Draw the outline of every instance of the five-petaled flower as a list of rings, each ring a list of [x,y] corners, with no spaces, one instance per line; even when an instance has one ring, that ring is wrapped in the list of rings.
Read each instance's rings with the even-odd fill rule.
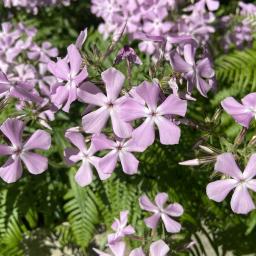
[[[180,204],[176,203],[170,204],[165,207],[165,205],[168,199],[168,194],[164,193],[158,193],[155,198],[155,204],[152,203],[149,198],[145,195],[141,196],[139,200],[140,206],[143,209],[147,211],[155,213],[152,216],[145,219],[145,223],[149,228],[156,229],[160,219],[161,218],[168,233],[176,233],[180,231],[181,229],[181,225],[176,221],[169,217],[170,216],[177,217],[182,215],[184,211],[182,206]]]
[[[10,183],[16,182],[22,175],[22,167],[21,160],[23,162],[30,173],[35,175],[40,174],[46,170],[48,166],[48,159],[45,157],[30,151],[35,149],[48,150],[51,144],[51,139],[50,135],[46,132],[42,130],[38,130],[34,132],[30,138],[24,143],[22,141],[22,136],[25,125],[21,120],[15,119],[7,119],[0,127],[1,132],[6,136],[11,143],[11,145],[0,145],[0,156],[10,156],[8,160],[5,163],[0,169],[0,176],[5,182]]]
[[[243,173],[241,171],[237,165],[233,155],[230,153],[223,153],[217,157],[217,160],[215,166],[215,171],[219,172],[227,176],[226,179],[223,179],[209,183],[206,190],[208,197],[216,202],[220,202],[224,200],[232,189],[236,188],[231,199],[231,207],[234,212],[240,214],[246,214],[252,210],[255,209],[255,205],[250,195],[248,188],[256,192],[256,179],[252,179],[256,176],[256,154],[252,154]]]
[[[122,119],[128,122],[139,119],[145,118],[144,122],[132,132],[132,137],[136,138],[138,145],[142,146],[147,147],[153,143],[155,139],[155,123],[159,129],[160,139],[160,143],[168,145],[176,144],[179,142],[180,134],[180,128],[171,120],[170,115],[174,115],[185,116],[187,108],[187,102],[184,100],[182,100],[173,94],[169,96],[158,106],[158,103],[160,99],[160,90],[159,86],[155,84],[151,84],[147,82],[143,82],[142,84],[135,88],[132,93],[134,97],[127,97],[121,106],[120,111],[120,115]]]

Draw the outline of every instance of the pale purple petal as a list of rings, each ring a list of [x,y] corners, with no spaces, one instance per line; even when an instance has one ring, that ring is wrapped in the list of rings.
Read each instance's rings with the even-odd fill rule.
[[[68,56],[70,63],[70,70],[72,75],[77,75],[79,71],[82,64],[82,59],[80,54],[78,50],[74,44],[73,44],[69,46],[68,46],[67,50],[68,54]]]
[[[159,210],[158,207],[154,205],[146,195],[144,195],[139,198],[139,202],[141,209],[152,212],[155,212]]]
[[[166,256],[167,254],[170,250],[170,249],[164,241],[160,240],[159,240],[155,242],[153,242],[150,246],[150,256]]]
[[[169,205],[164,209],[164,210],[166,214],[170,215],[171,216],[178,217],[182,215],[184,211],[183,207],[178,203],[174,203]]]
[[[192,66],[195,64],[195,54],[196,48],[191,44],[185,44],[184,47],[183,52],[184,50],[184,58],[187,63]]]
[[[0,169],[0,176],[5,182],[9,183],[13,183],[17,181],[22,175],[22,167],[21,162],[19,158],[15,158],[15,160],[14,160],[11,158],[9,158],[6,162]]]
[[[106,90],[108,99],[110,100],[114,100],[118,97],[125,80],[125,78],[123,74],[121,72],[114,68],[109,68],[101,74],[103,80],[106,86]]]
[[[243,173],[244,180],[245,179],[253,178],[256,174],[256,154],[254,154],[256,153],[252,154]]]
[[[117,164],[118,156],[118,152],[117,152],[113,150],[105,156],[100,160],[99,161],[99,171],[100,169],[103,173],[110,174],[113,172]]]
[[[122,242],[117,242],[113,244],[110,244],[109,246],[114,255],[115,256],[124,256],[125,254],[125,247],[126,247],[125,243],[121,241]]]
[[[50,148],[51,144],[51,137],[49,133],[42,130],[36,130],[32,135],[27,141],[23,147],[24,150],[38,149],[47,150]]]
[[[30,152],[23,152],[20,157],[26,166],[29,172],[35,175],[43,173],[48,167],[48,160],[47,158],[36,153]]]
[[[136,89],[136,93],[143,99],[150,108],[156,109],[159,98],[160,89],[158,88],[160,87],[155,84],[152,84],[147,82],[143,82],[143,83],[139,85]]]
[[[138,169],[139,162],[133,154],[124,150],[119,152],[119,158],[121,162],[122,167],[124,172],[129,175],[133,175],[133,174],[137,173]]]
[[[69,131],[68,130],[65,134],[65,137],[69,139],[70,142],[78,148],[81,152],[85,152],[87,150],[85,142],[85,138],[84,137],[81,133]]]
[[[185,116],[187,109],[187,102],[186,100],[182,100],[176,96],[172,94],[173,95],[168,96],[162,104],[157,108],[157,112],[162,115],[170,114],[182,116]]]
[[[255,206],[253,201],[251,197],[245,184],[240,184],[242,185],[237,186],[231,199],[231,207],[233,211],[234,212],[240,214],[248,214],[251,210],[255,209]]]
[[[20,120],[12,118],[11,119],[7,119],[1,126],[0,129],[3,133],[10,141],[14,146],[20,147],[22,142],[22,135],[24,127],[24,123]]]
[[[180,135],[181,132],[179,127],[169,120],[161,116],[160,116],[155,119],[156,126],[157,125],[159,130],[160,140],[161,144],[168,145],[172,145],[177,144],[179,143]]]
[[[141,247],[139,248],[137,248],[131,251],[132,252],[128,255],[131,256],[146,256],[143,251]]]
[[[221,104],[225,111],[234,118],[236,122],[245,127],[248,128],[253,117],[253,115],[246,107],[239,103],[232,97],[227,97],[226,99],[221,102]]]
[[[2,156],[11,155],[13,152],[13,148],[11,146],[5,145],[0,144],[0,155]]]
[[[233,155],[231,154],[233,153],[224,153],[222,154],[217,156],[217,160],[215,164],[215,171],[217,171],[238,179],[243,179],[243,176],[241,171],[237,165]]]
[[[217,202],[220,202],[224,200],[231,190],[237,186],[239,182],[233,179],[225,179],[223,180],[219,180],[212,182],[207,185],[206,192],[208,197],[213,200]]]
[[[92,182],[93,178],[93,173],[90,164],[87,160],[84,160],[81,165],[75,176],[75,179],[78,184],[82,187],[89,185]]]
[[[167,231],[167,232],[172,233],[176,233],[180,232],[181,228],[181,224],[171,218],[166,214],[161,214],[161,217],[164,223],[165,227]]]
[[[100,133],[101,131],[105,126],[109,117],[109,110],[104,107],[102,107],[86,115],[82,118],[82,124],[85,131],[85,132],[90,133]]]
[[[97,152],[98,151],[106,149],[111,149],[115,148],[115,142],[107,138],[107,136],[103,134],[96,134],[92,136],[92,143],[94,146]]]
[[[145,147],[145,148],[153,144],[155,139],[155,134],[154,123],[152,119],[151,118],[147,118],[143,123],[132,132],[132,138],[136,140],[138,145],[138,146]]]
[[[168,198],[168,194],[166,193],[158,193],[155,198],[155,202],[157,206],[161,209],[163,209],[166,202],[167,202]]]
[[[161,215],[159,212],[157,213],[156,213],[149,217],[145,219],[144,220],[145,223],[149,228],[154,229],[156,228],[159,222]]]
[[[189,72],[193,70],[193,67],[185,61],[184,60],[176,51],[172,51],[170,54],[170,61],[173,68],[176,72],[185,73]]]

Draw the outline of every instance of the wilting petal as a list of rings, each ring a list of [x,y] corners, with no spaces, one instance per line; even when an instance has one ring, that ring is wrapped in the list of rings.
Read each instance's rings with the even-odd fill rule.
[[[170,249],[164,241],[160,240],[159,240],[155,242],[153,242],[150,246],[150,256],[166,256],[167,254],[170,250]]]
[[[243,173],[244,180],[245,179],[253,178],[256,174],[256,154],[254,154],[256,153],[252,154]]]
[[[152,216],[145,219],[144,220],[145,224],[150,228],[155,229],[157,226],[159,222],[161,215],[160,213],[156,213],[152,215]]]
[[[172,114],[174,115],[185,116],[187,109],[187,102],[186,100],[182,100],[176,96],[172,94],[173,95],[168,96],[162,104],[157,108],[157,112],[162,115]]]
[[[164,223],[165,227],[167,231],[167,232],[172,233],[176,233],[180,232],[181,228],[181,224],[174,220],[169,217],[165,214],[161,214],[161,217]]]
[[[11,158],[9,158],[5,164],[0,168],[0,176],[5,182],[10,183],[16,182],[22,175],[22,167],[21,162],[19,158],[14,159],[14,160]]]
[[[183,207],[179,204],[178,203],[175,203],[168,205],[166,209],[165,207],[165,213],[171,216],[177,217],[182,215],[184,211]]]
[[[157,206],[154,205],[146,195],[144,195],[140,197],[139,202],[141,209],[143,209],[147,211],[154,212],[158,211],[159,210]]]
[[[119,152],[119,156],[123,170],[126,174],[131,175],[137,173],[138,169],[139,162],[133,154],[124,150]]]
[[[10,146],[0,144],[0,154],[1,156],[10,155],[13,153],[13,148]]]
[[[251,197],[245,184],[240,184],[242,185],[237,186],[231,199],[231,207],[233,211],[234,212],[240,214],[246,214],[250,212],[251,210],[255,209],[255,206],[253,201]]]
[[[113,108],[110,113],[112,124],[113,130],[116,135],[121,138],[127,138],[131,136],[132,130],[132,126],[128,123],[124,121],[120,118],[119,114],[115,108]]]
[[[125,121],[127,122],[135,120],[146,116],[145,114],[147,109],[144,104],[142,104],[136,100],[132,98],[128,98],[121,104],[120,109],[120,118]]]
[[[67,49],[69,61],[70,61],[70,70],[72,75],[74,75],[78,74],[79,71],[82,64],[82,60],[81,56],[79,52],[74,44],[71,44]]]
[[[3,133],[10,141],[14,146],[20,147],[22,142],[22,135],[24,127],[24,123],[20,120],[12,118],[11,119],[7,119],[1,126],[0,129]]]
[[[207,185],[206,192],[208,197],[213,200],[217,202],[220,202],[224,200],[230,191],[238,185],[238,181],[237,181],[233,179],[223,179],[225,180],[220,180],[212,182]]]
[[[214,168],[216,172],[217,171],[223,173],[232,177],[240,180],[244,178],[243,177],[242,173],[237,165],[233,155],[230,153],[224,153],[222,154],[217,156],[217,160]]]
[[[131,256],[146,256],[143,251],[141,247],[139,248],[137,248],[131,251],[132,252],[128,255]]]
[[[143,83],[139,85],[136,89],[136,93],[144,100],[149,107],[155,110],[156,109],[159,98],[159,95],[160,91],[159,86],[155,84],[151,84],[147,82],[143,82]]]
[[[82,152],[83,152],[87,151],[86,144],[85,145],[85,140],[84,136],[80,133],[76,132],[68,131],[65,133],[65,137],[69,139],[70,142],[74,145]]]
[[[85,132],[90,133],[100,133],[101,131],[105,126],[109,117],[109,110],[104,107],[102,107],[86,115],[82,118],[82,124],[85,131]]]
[[[51,144],[51,137],[49,133],[42,130],[36,130],[32,135],[27,141],[24,146],[24,150],[39,149],[47,150],[50,148]]]
[[[166,202],[167,202],[168,198],[168,194],[166,193],[158,193],[155,198],[155,202],[157,206],[161,209],[163,209]]]
[[[168,145],[172,145],[177,144],[179,143],[180,135],[180,128],[172,122],[169,120],[161,116],[155,119],[155,122],[158,127],[159,131],[160,139],[161,144]]]
[[[103,172],[103,173],[110,174],[113,172],[116,166],[118,158],[118,152],[117,152],[113,150],[101,159],[99,161],[99,170]]]
[[[138,145],[145,148],[153,144],[153,143],[155,139],[155,135],[154,124],[151,118],[147,118],[143,123],[132,132],[132,138],[136,140]]]
[[[173,68],[176,72],[185,73],[189,72],[193,70],[193,67],[186,62],[176,51],[172,51],[170,54],[170,61]]]
[[[81,165],[75,176],[75,179],[78,184],[82,187],[89,185],[92,182],[93,178],[93,173],[90,164],[87,160],[84,160]]]
[[[125,78],[123,74],[121,72],[114,68],[109,68],[101,74],[103,80],[106,86],[106,90],[108,99],[110,100],[114,100],[118,97],[125,80]]]
[[[244,106],[236,101],[233,97],[228,97],[222,101],[221,104],[225,111],[234,118],[236,122],[245,127],[248,128],[253,117],[254,116],[252,112]]]
[[[20,157],[26,166],[29,172],[36,175],[39,174],[40,174],[46,170],[48,166],[48,160],[47,158],[36,153],[30,152],[23,152]]]

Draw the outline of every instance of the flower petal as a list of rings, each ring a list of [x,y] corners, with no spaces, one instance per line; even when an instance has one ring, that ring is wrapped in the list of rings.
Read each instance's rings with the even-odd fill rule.
[[[165,227],[167,231],[167,232],[172,233],[176,233],[180,232],[181,228],[181,224],[176,221],[172,219],[166,214],[161,214],[161,217],[164,223]]]
[[[5,182],[9,183],[13,183],[20,179],[22,175],[22,167],[21,162],[19,158],[15,158],[14,160],[11,158],[9,158],[6,162],[0,169],[0,176]]]
[[[65,133],[65,137],[68,138],[69,141],[74,145],[82,152],[86,152],[87,150],[85,142],[85,138],[84,137],[81,133],[69,131],[69,130]]]
[[[121,162],[122,167],[125,174],[132,175],[138,172],[138,168],[139,162],[133,154],[124,150],[119,152],[119,158]]]
[[[244,179],[248,179],[253,178],[256,174],[256,154],[254,154],[256,153],[252,154],[243,173],[243,175]]]
[[[105,156],[99,160],[99,170],[106,174],[112,174],[117,164],[118,157],[118,153],[114,150],[113,150]]]
[[[75,179],[79,186],[83,187],[88,185],[92,182],[93,178],[93,173],[90,164],[87,160],[83,160],[83,161],[75,176]]]
[[[172,51],[170,54],[170,61],[173,68],[176,72],[185,73],[192,71],[193,67],[185,61],[184,60],[176,51]]]
[[[141,209],[152,212],[155,212],[159,210],[158,207],[154,205],[146,195],[144,195],[139,198],[139,202]]]
[[[125,246],[126,248],[125,242],[121,241],[119,242],[117,242],[113,244],[109,244],[109,246],[114,255],[115,256],[124,256],[125,254]]]
[[[163,240],[159,240],[154,242],[150,245],[150,256],[166,256],[167,254],[170,250],[170,249],[167,245]]]
[[[13,152],[13,148],[11,146],[5,145],[0,144],[0,156],[2,156],[11,155]]]
[[[109,116],[109,110],[104,107],[102,107],[86,115],[82,118],[82,124],[85,131],[85,132],[90,133],[100,133],[101,131],[105,126],[108,120]]]
[[[43,173],[48,167],[48,160],[47,158],[36,153],[30,152],[23,152],[20,157],[25,164],[29,172],[35,175]]]
[[[132,252],[128,255],[131,256],[146,256],[143,251],[141,247],[139,248],[137,248],[131,251]]]
[[[139,85],[136,89],[136,93],[144,100],[149,107],[155,110],[156,109],[159,98],[159,96],[160,90],[158,85],[149,83],[150,82],[143,82],[143,83]]]
[[[240,184],[242,185],[237,186],[231,199],[231,207],[233,211],[234,212],[240,214],[248,214],[251,210],[255,209],[255,207],[254,202],[253,202],[251,197],[245,184]]]
[[[232,97],[228,97],[222,101],[221,104],[224,110],[235,119],[236,122],[245,127],[248,128],[252,119],[254,115],[244,106],[238,102]]]
[[[212,182],[207,185],[206,192],[208,197],[213,200],[217,202],[220,202],[224,200],[230,191],[238,185],[238,181],[237,181],[233,179],[223,179],[225,180],[220,180]]]
[[[173,115],[185,116],[187,109],[187,102],[186,100],[182,100],[176,96],[172,94],[173,95],[168,96],[162,104],[157,108],[157,112],[162,115],[172,114]]]
[[[27,141],[24,146],[24,150],[38,149],[47,150],[50,148],[51,144],[51,137],[49,133],[42,130],[36,130],[32,135]]]
[[[183,206],[178,203],[172,203],[174,204],[170,204],[165,208],[164,212],[165,210],[165,213],[171,216],[177,217],[182,215],[184,211]]]
[[[243,179],[243,176],[241,171],[237,165],[233,155],[230,153],[224,153],[222,154],[217,156],[217,161],[216,161],[214,169],[219,172],[223,173],[232,177],[240,180]]]
[[[168,194],[166,193],[158,193],[155,198],[155,202],[157,206],[161,209],[163,209],[166,202],[167,202],[168,198]]]
[[[144,220],[145,224],[150,228],[152,229],[156,229],[157,226],[159,222],[161,215],[160,213],[156,213],[152,215],[152,216],[145,219]]]
[[[168,145],[172,145],[177,144],[179,143],[180,135],[180,128],[172,122],[169,120],[161,116],[160,116],[155,119],[156,126],[157,125],[159,130],[160,140],[161,144]]]
[[[101,74],[102,79],[104,82],[106,86],[106,90],[108,99],[110,100],[114,100],[118,97],[125,80],[125,78],[123,74],[119,71],[113,67],[108,69]]]
[[[79,74],[78,73],[82,64],[82,59],[80,54],[78,50],[74,44],[71,44],[67,49],[69,61],[70,61],[70,70],[73,75]]]
[[[20,147],[22,142],[22,135],[24,127],[24,123],[20,120],[13,118],[9,119],[9,118],[1,125],[0,129],[3,133],[10,141],[12,144],[13,145],[17,147]]]

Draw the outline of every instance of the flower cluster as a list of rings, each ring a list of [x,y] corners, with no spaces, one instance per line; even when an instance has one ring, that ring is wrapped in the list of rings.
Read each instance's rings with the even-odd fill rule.
[[[43,7],[53,5],[59,5],[61,4],[66,6],[70,4],[70,0],[3,0],[4,6],[8,8],[14,7],[17,8],[23,8],[27,10],[28,12],[32,12],[33,14],[37,14],[40,7]]]
[[[154,212],[154,215],[150,217],[145,219],[145,222],[148,227],[157,230],[157,225],[161,216],[167,231],[171,233],[175,233],[179,232],[181,228],[180,224],[167,216],[173,216],[177,217],[183,215],[183,208],[179,203],[169,204],[165,209],[164,206],[168,199],[168,195],[165,193],[158,193],[155,198],[156,205],[153,204],[146,195],[142,196],[139,200],[141,208],[145,210],[150,212]],[[120,219],[115,220],[111,227],[116,232],[108,235],[108,246],[111,253],[106,253],[94,248],[94,251],[100,256],[122,256],[126,255],[126,245],[124,239],[125,237],[132,238],[136,232],[133,226],[127,225],[128,221],[128,211],[121,211],[120,214]],[[158,240],[150,243],[149,254],[151,256],[166,256],[170,249],[168,245],[162,240]],[[141,247],[134,249],[130,252],[129,256],[144,256],[146,255]]]

